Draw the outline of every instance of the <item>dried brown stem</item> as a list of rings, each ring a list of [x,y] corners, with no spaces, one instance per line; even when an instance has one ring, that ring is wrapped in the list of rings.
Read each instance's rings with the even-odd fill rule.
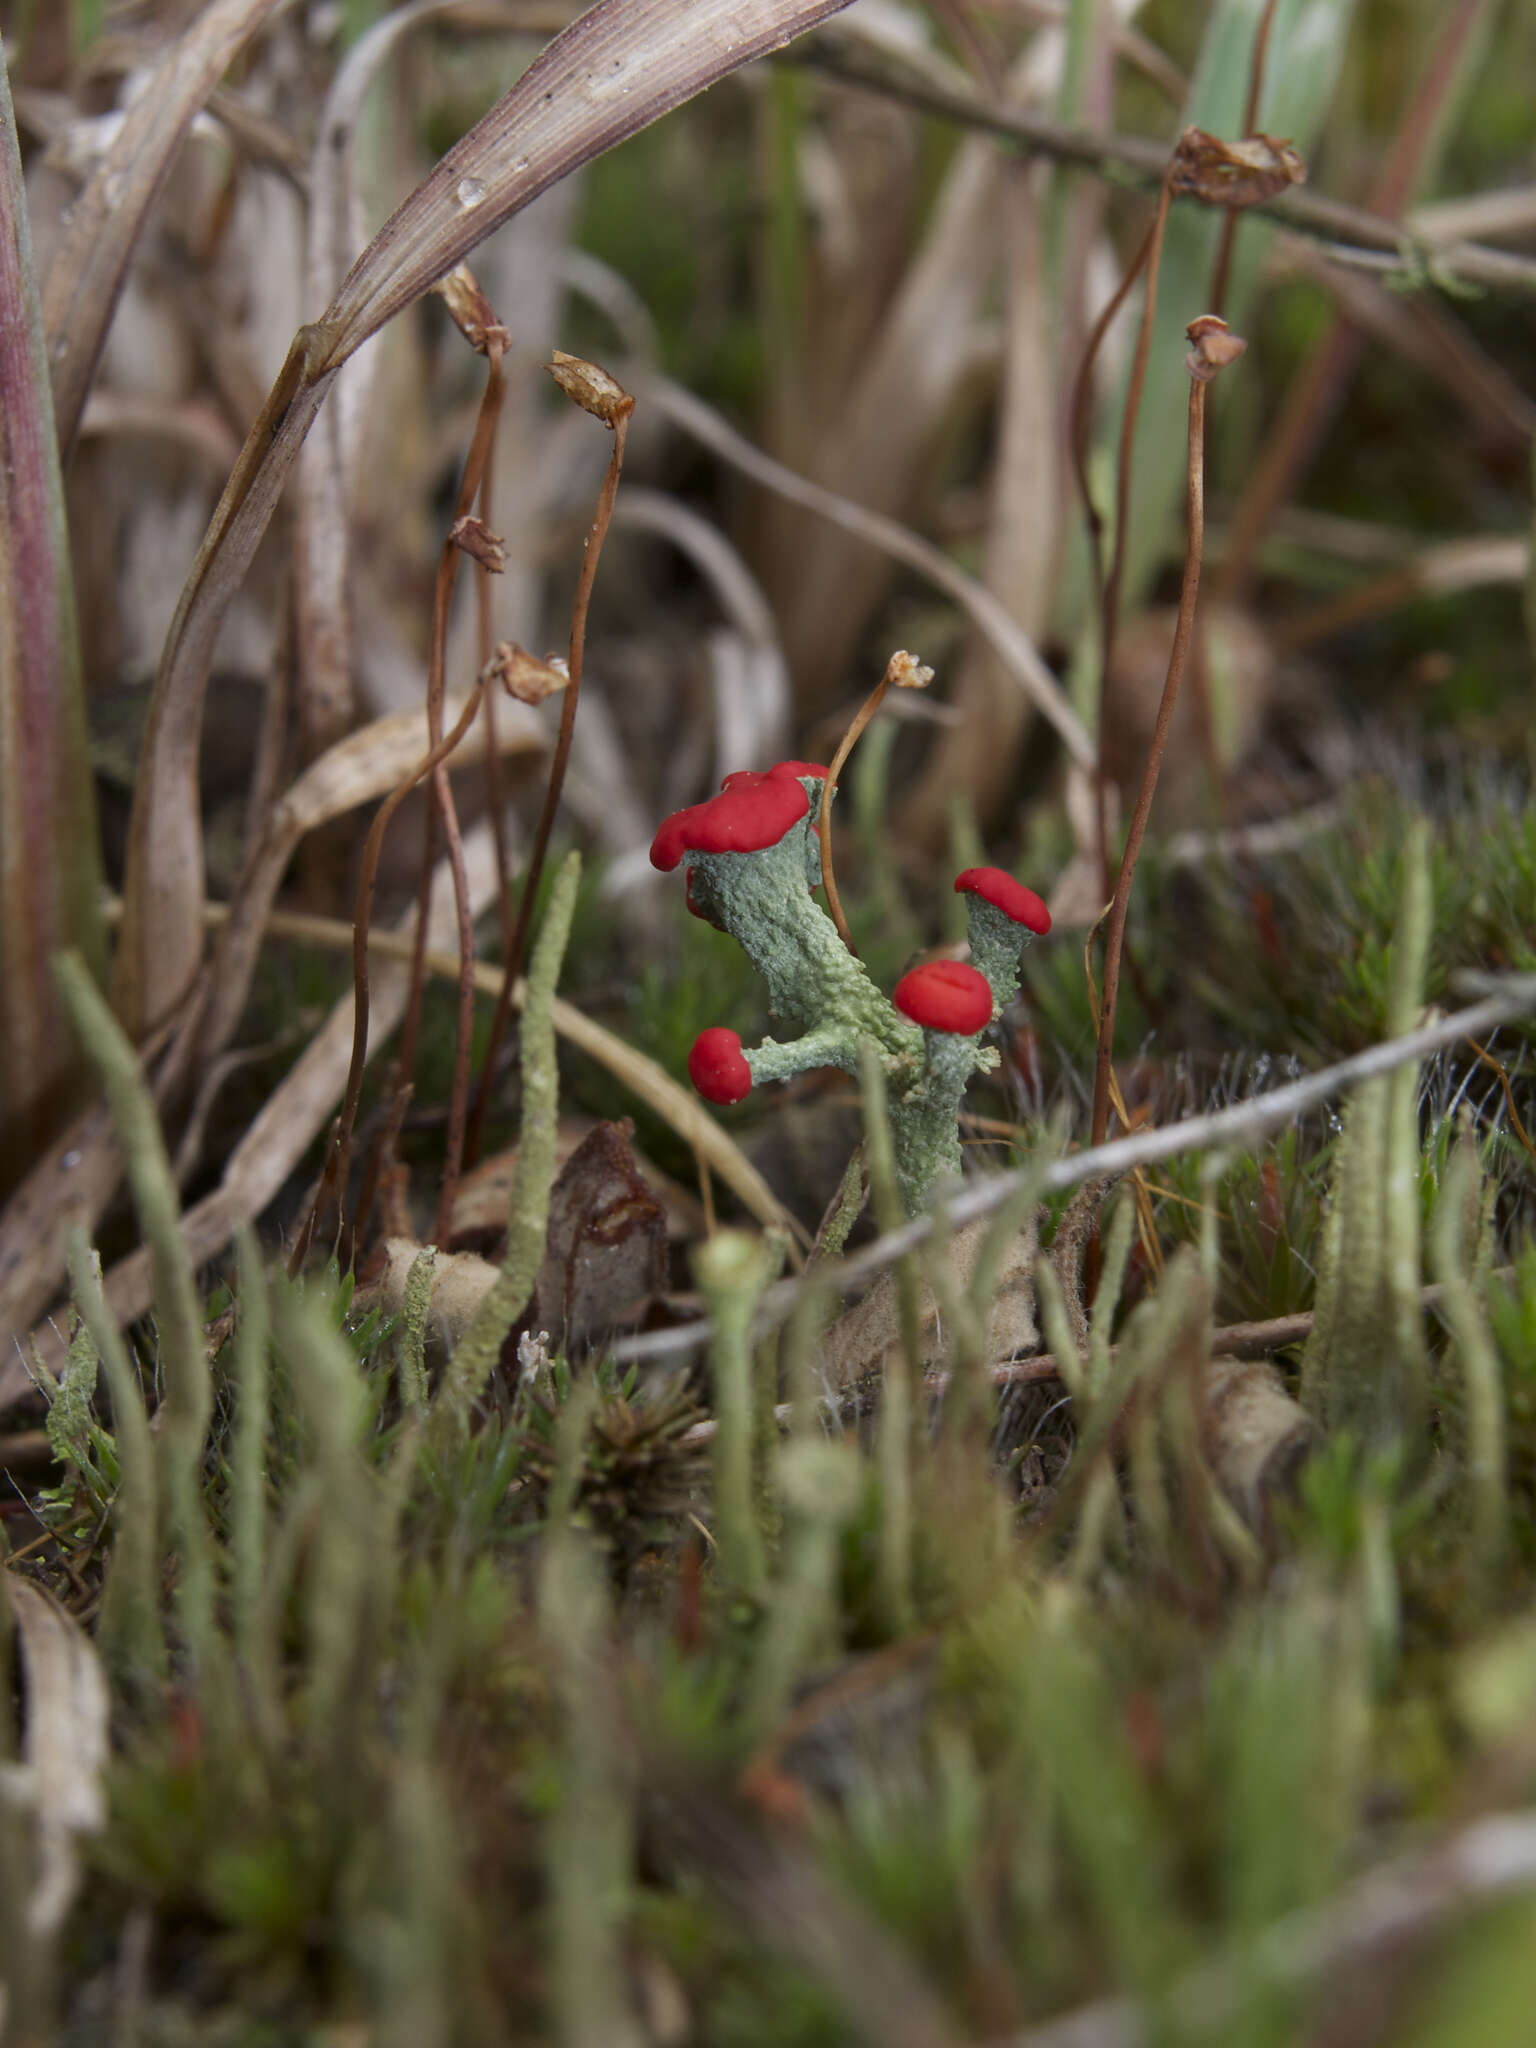
[[[514,927],[501,760],[498,755],[486,761],[486,796],[495,855],[503,949],[509,948]],[[476,580],[478,673],[484,673],[492,659],[494,642],[491,570],[483,564]],[[487,460],[479,498],[479,517],[485,528],[494,532],[494,460]],[[495,752],[496,691],[488,691],[484,707],[488,746]],[[500,346],[488,349],[491,380],[502,382]]]
[[[1257,27],[1251,59],[1242,135],[1247,138],[1257,132],[1259,106],[1262,94],[1268,47],[1277,0],[1265,0],[1265,5]],[[1226,212],[1221,227],[1208,298],[1211,312],[1220,318],[1224,314],[1239,212],[1234,209]]]
[[[849,953],[857,957],[857,948],[851,934],[836,885],[833,864],[831,821],[832,796],[840,773],[858,739],[876,714],[892,681],[893,661],[850,723],[835,753],[824,782],[817,823],[822,879],[827,901],[827,908]]]
[[[1102,749],[1129,515],[1135,431],[1140,408],[1154,316],[1163,237],[1173,194],[1174,165],[1171,158],[1160,188],[1154,219],[1115,293],[1098,318],[1085,345],[1072,395],[1070,440],[1073,469],[1087,525],[1094,586],[1100,614],[1100,682],[1099,705],[1100,758],[1096,773],[1099,855],[1103,888],[1109,885],[1109,791],[1102,764]],[[1103,560],[1103,521],[1092,494],[1087,467],[1093,368],[1109,326],[1144,268],[1147,274],[1142,314],[1125,403],[1117,456],[1115,534],[1108,568]]]
[[[342,1109],[315,1201],[297,1238],[289,1263],[290,1276],[297,1276],[344,1175],[360,1098],[367,1051],[369,1003],[368,946],[378,862],[384,835],[393,816],[410,791],[448,757],[472,725],[485,687],[477,681],[455,726],[424,757],[380,807],[369,830],[363,854],[353,929],[354,1005],[353,1048]]]
[[[456,1050],[435,1242],[445,1243],[444,1222],[451,1218],[463,1154],[473,1022],[473,923],[459,827],[447,768],[439,763],[432,773],[432,803],[426,820],[416,922],[417,946],[396,1066],[397,1086],[410,1082],[419,1042],[426,975],[424,958],[429,896],[439,830],[445,841],[453,879],[460,957]],[[448,534],[443,543],[436,576],[426,700],[429,743],[436,745],[442,730],[448,620],[462,552],[456,536],[460,522],[471,512],[490,467],[505,387],[499,368],[500,345],[487,343],[488,375]],[[380,1171],[387,1171],[391,1162],[385,1156]]]
[[[1188,333],[1196,346],[1189,359],[1191,378],[1188,420],[1187,510],[1188,522],[1186,556],[1177,623],[1166,678],[1142,783],[1131,819],[1108,914],[1090,1142],[1095,1147],[1105,1142],[1110,1104],[1113,1035],[1129,896],[1176,704],[1193,629],[1204,541],[1204,439],[1206,387],[1220,365],[1204,352],[1217,340],[1233,346],[1223,323],[1208,319],[1192,323]]]
[[[611,425],[615,440],[587,540],[573,605],[568,659],[569,681],[562,698],[560,725],[545,794],[523,882],[516,923],[508,947],[501,992],[498,997],[469,1122],[465,1156],[472,1165],[479,1156],[498,1052],[510,1018],[514,989],[526,951],[535,899],[560,799],[569,757],[581,684],[588,612],[602,549],[609,528],[623,465],[633,401],[630,397],[614,410]]]

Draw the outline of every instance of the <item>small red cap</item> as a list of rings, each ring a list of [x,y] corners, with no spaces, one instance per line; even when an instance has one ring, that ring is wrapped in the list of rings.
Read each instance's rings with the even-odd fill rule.
[[[726,1027],[710,1027],[699,1034],[689,1055],[688,1068],[693,1085],[703,1098],[718,1105],[729,1105],[740,1101],[749,1093],[753,1084],[750,1067],[742,1052],[739,1034]]]
[[[1044,935],[1051,930],[1051,918],[1046,905],[1035,893],[998,868],[982,866],[968,869],[957,876],[954,886],[956,892],[973,893],[1011,919],[1037,934]]]
[[[893,1005],[906,1017],[925,1028],[965,1035],[977,1033],[990,1022],[993,1010],[992,991],[984,976],[970,965],[950,960],[937,960],[911,969],[897,984],[892,994]]]
[[[810,804],[804,789],[796,777],[742,770],[728,777],[721,794],[671,815],[663,823],[651,844],[651,865],[666,872],[675,868],[685,853],[755,852],[777,844],[794,824],[806,815]]]

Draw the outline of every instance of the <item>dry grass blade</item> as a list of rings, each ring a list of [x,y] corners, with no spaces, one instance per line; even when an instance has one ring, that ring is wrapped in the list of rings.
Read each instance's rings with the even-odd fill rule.
[[[75,596],[20,160],[4,58],[0,50],[0,1190],[60,1122],[75,1056],[49,972],[49,956],[61,946],[82,944],[98,969],[103,955],[95,899],[99,882]]]
[[[33,1390],[18,1340],[60,1290],[70,1232],[76,1227],[91,1235],[118,1185],[123,1171],[122,1155],[106,1105],[99,1101],[76,1118],[43,1153],[0,1211],[0,1411]]]
[[[353,1043],[354,1005],[350,994],[339,1001],[304,1054],[268,1100],[227,1162],[219,1187],[184,1214],[183,1227],[192,1260],[199,1265],[218,1255],[242,1223],[260,1215],[292,1173],[344,1092]],[[647,1057],[558,997],[551,1012],[558,1036],[601,1063],[676,1129],[760,1222],[793,1231],[794,1225],[762,1177],[696,1097]],[[378,964],[371,978],[371,1044],[374,1051],[404,1015],[414,951],[411,911],[394,934],[369,933],[369,948]],[[432,971],[456,979],[459,971],[452,887],[445,863],[435,877],[426,961]],[[119,1262],[104,1279],[107,1304],[120,1323],[145,1312],[152,1296],[149,1254],[142,1248]],[[490,830],[483,825],[467,836],[464,849],[474,911],[482,914],[496,893],[496,870]],[[346,948],[353,944],[352,927],[335,920],[277,914],[269,928]],[[32,1330],[30,1342],[46,1363],[62,1357],[63,1339],[51,1323]],[[0,1407],[29,1386],[18,1360],[0,1383]],[[476,968],[476,988],[493,995],[501,985],[501,968],[482,965]]]
[[[154,79],[126,112],[120,130],[79,197],[49,269],[43,295],[60,451],[66,456],[73,445],[90,386],[138,235],[189,126],[249,37],[288,0],[216,0],[174,40]]]
[[[641,10],[617,0],[602,0],[557,39],[407,199],[355,264],[323,319],[300,331],[221,499],[177,607],[152,696],[137,781],[124,891],[125,911],[114,993],[129,1031],[139,1031],[178,998],[196,972],[202,941],[203,864],[197,781],[203,699],[220,625],[263,534],[289,470],[341,366],[366,339],[459,262],[494,229],[564,175],[739,66],[767,53],[839,9],[847,0],[661,0]]]
[[[296,506],[295,583],[299,654],[298,709],[306,754],[311,756],[347,729],[354,708],[347,588],[349,518],[360,423],[369,383],[367,358],[345,378],[319,429],[305,445],[300,461]],[[418,0],[378,22],[347,54],[326,96],[311,164],[307,286],[311,306],[329,303],[364,239],[363,215],[354,179],[353,142],[371,84],[404,35],[452,10],[459,0]]]
[[[194,1067],[201,1071],[228,1046],[244,1006],[261,940],[276,891],[298,844],[308,834],[359,806],[388,795],[415,769],[426,747],[424,712],[415,710],[387,715],[339,741],[306,770],[279,803],[241,885],[209,979],[209,994],[197,1030]],[[541,750],[547,744],[541,726],[523,706],[506,706],[507,722],[496,729],[496,744],[507,753]],[[477,758],[486,741],[484,720],[470,726],[456,754],[457,766]],[[457,695],[445,701],[442,715],[451,728],[461,720],[468,700]]]

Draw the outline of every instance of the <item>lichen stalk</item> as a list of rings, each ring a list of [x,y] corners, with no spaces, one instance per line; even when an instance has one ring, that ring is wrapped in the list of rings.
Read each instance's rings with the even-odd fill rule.
[[[767,983],[771,1009],[798,1034],[840,1034],[838,1054],[823,1061],[857,1075],[859,1039],[872,1037],[884,1053],[910,1059],[915,1074],[920,1053],[919,1033],[896,1016],[861,964],[844,945],[833,922],[808,895],[811,852],[815,844],[807,819],[792,827],[776,845],[752,853],[689,854],[693,900],[737,941]]]
[[[758,1300],[772,1275],[773,1253],[763,1240],[740,1230],[725,1230],[705,1242],[696,1256],[696,1272],[714,1324],[713,1362],[716,1426],[713,1442],[713,1481],[716,1534],[722,1571],[734,1590],[754,1600],[763,1596],[767,1576],[764,1546],[755,1511],[752,1472],[754,1417],[751,1324]]]
[[[465,1423],[497,1360],[504,1340],[531,1297],[544,1252],[551,1187],[555,1173],[558,1078],[553,1003],[575,907],[581,865],[579,854],[569,855],[556,878],[530,966],[521,1037],[523,1100],[521,1137],[511,1190],[508,1242],[502,1267],[459,1345],[440,1390],[432,1421],[436,1428]]]

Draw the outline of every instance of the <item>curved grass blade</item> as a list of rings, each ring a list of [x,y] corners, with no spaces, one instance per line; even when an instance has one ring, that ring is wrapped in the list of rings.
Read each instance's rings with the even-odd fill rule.
[[[624,0],[601,0],[554,41],[406,200],[354,265],[323,319],[300,331],[223,494],[177,607],[151,699],[131,824],[114,997],[129,1032],[141,1031],[181,996],[196,970],[202,947],[203,863],[197,784],[203,700],[219,628],[268,522],[284,481],[337,373],[356,349],[517,211],[563,176],[740,66],[767,53],[846,5],[846,0],[658,0],[640,9]]]

